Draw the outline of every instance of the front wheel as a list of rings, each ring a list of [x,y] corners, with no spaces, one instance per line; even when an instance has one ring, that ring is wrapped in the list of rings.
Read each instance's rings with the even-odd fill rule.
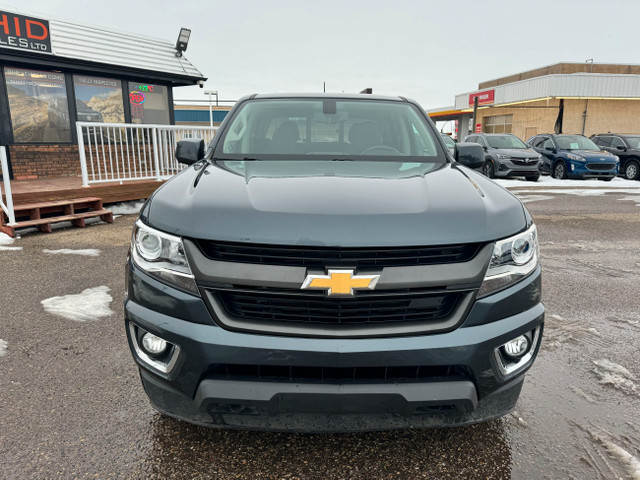
[[[494,178],[495,176],[494,166],[492,161],[491,160],[487,160],[483,166],[482,171],[483,174],[489,178]]]
[[[553,177],[557,179],[566,179],[567,177],[567,170],[565,165],[563,161],[558,161],[554,167],[553,172]]]
[[[639,178],[640,168],[639,164],[637,162],[633,161],[629,161],[625,167],[624,174],[626,179],[631,180],[635,180]]]
[[[535,173],[537,174],[527,176],[524,178],[528,181],[530,181],[534,182],[538,181],[540,177],[540,173]]]

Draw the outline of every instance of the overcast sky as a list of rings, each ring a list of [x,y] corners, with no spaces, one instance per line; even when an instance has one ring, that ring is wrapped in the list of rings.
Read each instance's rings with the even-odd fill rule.
[[[96,2],[85,0],[0,0],[0,4],[45,18],[57,18],[134,32],[175,42],[180,27],[191,28],[192,34],[185,56],[208,78],[205,89],[218,90],[221,99],[236,99],[248,93],[322,91],[324,81],[328,92],[356,92],[371,86],[375,93],[401,95],[416,99],[427,109],[452,105],[456,94],[476,89],[479,82],[562,61],[579,62],[592,58],[598,63],[640,63],[637,36],[640,1],[533,1],[442,1],[396,0],[391,1],[217,0],[166,1],[114,0]],[[174,89],[174,98],[204,98],[203,91],[194,86]]]

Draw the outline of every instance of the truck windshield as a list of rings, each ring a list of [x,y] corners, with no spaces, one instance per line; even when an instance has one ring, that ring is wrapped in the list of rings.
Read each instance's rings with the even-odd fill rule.
[[[373,159],[407,162],[411,161],[445,163],[445,155],[420,111],[409,103],[390,101],[329,98],[309,99],[288,99],[257,99],[244,103],[234,115],[214,153],[214,158],[229,160],[369,160]]]
[[[512,135],[498,135],[494,136],[487,136],[486,138],[489,146],[495,149],[528,149],[529,147],[523,143],[520,139]]]

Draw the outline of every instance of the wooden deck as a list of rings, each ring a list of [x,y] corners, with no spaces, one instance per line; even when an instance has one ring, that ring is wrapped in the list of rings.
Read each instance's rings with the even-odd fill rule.
[[[122,182],[103,183],[86,187],[82,187],[81,177],[62,177],[57,178],[11,181],[11,186],[14,206],[32,203],[61,200],[66,200],[85,197],[99,197],[103,203],[110,203],[135,200],[147,198],[164,182],[153,180],[131,181]]]

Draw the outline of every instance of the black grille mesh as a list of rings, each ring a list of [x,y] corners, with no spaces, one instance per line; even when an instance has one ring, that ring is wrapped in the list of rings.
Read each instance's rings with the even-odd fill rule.
[[[313,294],[266,293],[237,290],[219,290],[214,292],[229,315],[241,319],[253,321],[266,321],[289,322],[308,324],[343,325],[388,323],[418,321],[435,321],[443,319],[449,315],[458,301],[461,293],[457,292],[426,293],[420,292],[389,294],[379,294],[372,292],[353,298],[327,298],[320,292]]]
[[[232,262],[294,266],[317,267],[323,268],[328,265],[333,267],[348,266],[363,268],[372,267],[429,265],[465,262],[473,258],[479,250],[482,245],[477,243],[440,246],[388,248],[349,248],[282,246],[258,244],[230,243],[202,240],[197,240],[197,244],[205,256],[213,260]]]

